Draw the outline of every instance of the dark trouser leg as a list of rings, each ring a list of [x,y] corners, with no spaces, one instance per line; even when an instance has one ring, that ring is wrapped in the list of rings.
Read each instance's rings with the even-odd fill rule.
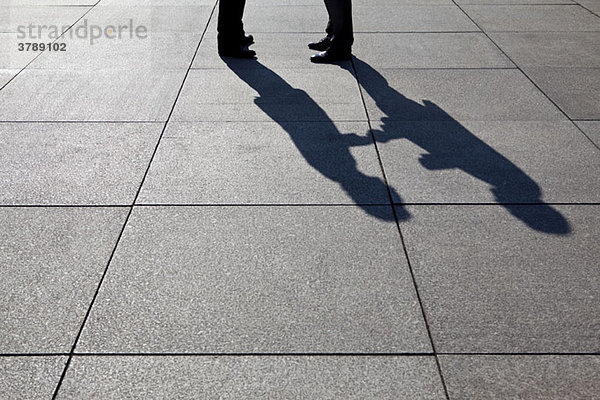
[[[331,20],[329,20],[327,24],[325,32],[326,32],[326,36],[329,38],[332,38],[333,36],[333,26]]]
[[[330,49],[331,51],[349,52],[353,43],[352,11],[351,0],[325,0],[325,4],[329,14],[331,28],[333,35],[332,43]]]
[[[244,34],[243,23],[242,21],[245,4],[245,0],[219,0],[219,6],[218,25],[217,27],[219,43],[224,44],[239,44]]]
[[[331,17],[329,17],[327,25],[325,30],[328,38],[332,38],[333,36],[333,25],[331,19]],[[329,16],[331,16],[330,5],[327,1],[325,1],[325,5]]]

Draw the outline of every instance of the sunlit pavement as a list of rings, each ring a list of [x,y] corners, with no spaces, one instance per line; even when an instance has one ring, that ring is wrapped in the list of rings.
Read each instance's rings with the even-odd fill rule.
[[[244,398],[305,399],[595,399],[600,391],[600,3],[596,0],[354,0],[354,59],[334,65],[311,65],[307,43],[321,38],[328,17],[322,0],[248,0],[244,19],[246,31],[254,35],[257,60],[220,59],[216,51],[216,3],[212,0],[23,0],[7,0],[0,7],[0,399]]]

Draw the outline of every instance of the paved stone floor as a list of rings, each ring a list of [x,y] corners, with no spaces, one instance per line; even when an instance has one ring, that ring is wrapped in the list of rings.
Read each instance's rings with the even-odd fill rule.
[[[244,398],[355,399],[599,399],[600,386],[600,0],[354,0],[355,59],[336,65],[312,65],[306,43],[321,37],[327,16],[322,0],[248,0],[244,24],[256,40],[257,60],[221,60],[216,53],[216,1],[206,0],[2,0],[0,18],[0,399]],[[18,51],[19,43],[51,43],[49,51]]]

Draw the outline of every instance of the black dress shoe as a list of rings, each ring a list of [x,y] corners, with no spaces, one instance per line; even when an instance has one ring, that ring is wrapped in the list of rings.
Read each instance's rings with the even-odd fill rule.
[[[316,42],[312,42],[308,44],[308,47],[313,50],[320,51],[325,51],[330,47],[331,43],[331,38],[329,37],[324,37],[324,38]]]
[[[312,56],[311,57],[310,61],[314,63],[318,63],[322,64],[329,63],[334,63],[336,62],[350,60],[352,56],[350,51],[336,51],[334,52],[329,50],[327,51],[321,52]]]
[[[241,43],[242,46],[249,46],[255,43],[254,41],[254,37],[251,35],[243,35],[240,43]]]
[[[218,51],[219,55],[223,57],[241,58],[250,59],[256,57],[256,52],[247,48],[247,46],[238,45],[232,46],[224,46],[218,45]]]

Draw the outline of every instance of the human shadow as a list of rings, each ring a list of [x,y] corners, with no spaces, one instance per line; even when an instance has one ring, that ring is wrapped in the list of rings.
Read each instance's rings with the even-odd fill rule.
[[[399,221],[408,220],[410,216],[395,188],[385,183],[381,178],[367,175],[360,171],[350,149],[355,146],[373,145],[373,137],[378,143],[399,139],[407,139],[426,151],[418,161],[428,170],[458,169],[488,184],[497,202],[532,229],[550,234],[568,234],[571,230],[568,221],[556,210],[541,200],[541,189],[536,182],[510,161],[477,137],[434,103],[424,100],[423,104],[410,100],[391,87],[383,76],[366,63],[356,58],[351,63],[340,63],[341,67],[354,74],[354,68],[358,70],[361,86],[375,102],[378,109],[387,116],[381,118],[381,126],[371,134],[342,133],[321,107],[304,91],[293,87],[277,74],[256,60],[238,60],[223,58],[225,62],[234,73],[260,95],[253,101],[260,109],[287,132],[299,151],[309,164],[327,178],[338,183],[354,202],[369,214],[386,221],[396,220],[386,207],[374,207],[370,205],[385,203],[391,196],[395,205],[394,210]]]
[[[300,153],[313,168],[332,181],[337,182],[350,198],[368,214],[385,221],[396,221],[391,207],[374,207],[374,205],[389,204],[388,187],[381,178],[367,175],[358,169],[357,162],[350,150],[352,146],[373,145],[372,138],[365,125],[366,134],[362,136],[354,133],[342,133],[321,107],[304,91],[293,87],[277,74],[256,60],[240,60],[223,58],[228,67],[241,79],[256,91],[260,95],[253,100],[260,109],[287,132]],[[399,221],[408,219],[409,215],[403,207],[399,207],[394,210]],[[393,188],[389,189],[396,198],[400,197]]]
[[[345,69],[355,68],[359,78],[361,86],[374,101],[376,106],[385,116],[381,118],[381,125],[374,133],[376,142],[384,142],[396,139],[407,139],[427,152],[419,158],[420,165],[429,170],[458,169],[488,184],[496,202],[508,210],[511,214],[536,231],[553,234],[568,234],[571,230],[569,223],[560,213],[541,199],[542,191],[538,184],[523,171],[501,154],[485,143],[433,102],[425,100],[420,104],[407,98],[390,86],[385,78],[376,70],[360,59],[353,58],[354,67],[344,66]]]

